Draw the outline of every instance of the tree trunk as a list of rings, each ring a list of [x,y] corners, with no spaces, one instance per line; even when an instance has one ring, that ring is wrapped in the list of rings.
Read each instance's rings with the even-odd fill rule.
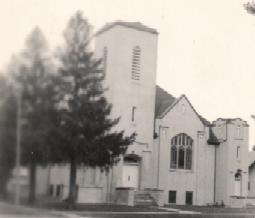
[[[28,200],[30,204],[34,204],[35,202],[36,197],[35,197],[36,181],[36,164],[32,162],[30,165],[30,178],[29,176],[30,181],[29,194],[29,198]]]
[[[0,180],[0,199],[2,199],[6,200],[7,198],[7,185],[9,180],[7,179],[10,177],[5,176],[7,177],[3,176]]]
[[[76,163],[75,158],[72,158],[70,162],[70,174],[69,191],[69,195],[68,199],[69,203],[69,208],[72,209],[76,206],[75,205],[77,199],[77,195],[76,180]]]

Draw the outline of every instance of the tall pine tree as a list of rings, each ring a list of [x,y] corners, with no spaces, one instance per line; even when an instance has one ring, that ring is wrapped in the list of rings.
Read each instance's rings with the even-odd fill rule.
[[[59,123],[56,129],[56,133],[55,142],[52,146],[52,150],[56,151],[55,159],[70,163],[70,172],[69,201],[71,207],[75,205],[76,189],[76,169],[78,165],[82,164],[86,166],[108,168],[117,163],[120,155],[125,153],[127,146],[135,139],[135,134],[128,136],[124,136],[124,131],[117,132],[113,132],[112,128],[118,123],[119,119],[111,119],[110,115],[112,106],[107,101],[104,95],[105,90],[103,86],[104,74],[101,65],[101,61],[95,58],[93,53],[89,48],[91,36],[91,26],[83,16],[81,12],[77,12],[70,20],[64,33],[65,44],[60,50],[60,67],[59,71],[61,80],[62,107],[60,111]]]
[[[22,164],[29,166],[30,183],[29,200],[30,203],[34,203],[35,199],[36,181],[36,169],[37,165],[46,163],[49,159],[49,150],[47,145],[51,120],[51,113],[54,105],[57,101],[56,93],[57,81],[56,77],[53,73],[53,68],[48,57],[47,43],[40,29],[37,26],[28,37],[26,42],[26,46],[23,52],[19,57],[19,63],[12,63],[17,66],[12,74],[14,85],[18,86],[21,93],[21,116],[22,121],[21,130],[21,158]]]
[[[7,183],[11,176],[15,161],[16,136],[17,116],[17,103],[15,94],[13,89],[7,78],[2,75],[0,77],[0,196],[6,199],[7,195]]]

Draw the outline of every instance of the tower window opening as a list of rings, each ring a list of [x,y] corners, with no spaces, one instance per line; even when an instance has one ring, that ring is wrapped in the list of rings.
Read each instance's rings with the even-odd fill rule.
[[[131,72],[132,72],[131,76],[132,80],[140,80],[140,76],[141,64],[141,48],[139,46],[135,46],[133,49],[132,58]]]
[[[134,105],[132,108],[132,114],[131,121],[134,122],[135,120],[135,115],[136,107]]]
[[[240,157],[240,146],[237,146],[236,155],[237,159],[241,158]]]

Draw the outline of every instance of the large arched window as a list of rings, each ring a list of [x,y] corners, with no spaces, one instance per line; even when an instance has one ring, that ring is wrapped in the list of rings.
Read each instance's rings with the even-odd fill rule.
[[[134,48],[133,46],[132,61],[132,72],[131,76],[132,80],[140,80],[140,76],[141,64],[141,48],[139,46],[135,46]]]
[[[171,146],[170,153],[171,151],[170,160],[170,168],[175,169],[184,169],[191,170],[192,168],[192,155],[193,143],[193,139],[189,136],[186,134],[182,133],[175,136],[171,139]]]

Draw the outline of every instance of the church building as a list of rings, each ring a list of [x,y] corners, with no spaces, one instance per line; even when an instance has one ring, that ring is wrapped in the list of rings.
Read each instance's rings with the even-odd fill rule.
[[[81,203],[112,203],[134,205],[145,204],[149,203],[162,206],[166,204],[191,205],[211,205],[216,204],[230,206],[239,206],[244,207],[248,193],[248,135],[249,127],[246,121],[239,118],[233,119],[219,118],[211,123],[199,114],[185,95],[176,98],[164,90],[156,84],[158,31],[137,22],[129,22],[117,21],[112,23],[108,23],[95,34],[95,52],[96,56],[103,59],[103,65],[106,76],[105,84],[109,89],[106,93],[107,100],[113,104],[112,113],[113,118],[121,117],[120,122],[115,128],[124,131],[128,135],[136,131],[137,135],[135,142],[129,146],[125,155],[121,157],[121,161],[108,172],[103,172],[99,169],[80,166],[77,172],[77,201]],[[69,184],[69,166],[64,164],[49,166],[38,170],[37,188],[38,194],[46,194],[62,200],[67,199]]]

